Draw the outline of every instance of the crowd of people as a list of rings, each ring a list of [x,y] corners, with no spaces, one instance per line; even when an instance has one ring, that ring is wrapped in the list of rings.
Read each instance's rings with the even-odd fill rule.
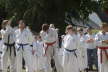
[[[43,24],[40,33],[32,33],[32,32],[26,25],[24,20],[19,20],[18,25],[18,27],[14,27],[14,28],[11,26],[12,20],[3,20],[2,24],[2,28],[0,32],[1,34],[0,49],[1,63],[0,61],[1,72],[7,72],[9,68],[10,72],[22,72],[23,70],[23,66],[25,66],[25,68],[26,72],[52,72],[53,70],[53,69],[57,72],[85,72],[89,70],[93,70],[95,69],[99,71],[100,72],[107,72],[108,70],[108,46],[108,25],[107,23],[103,23],[98,33],[94,33],[92,28],[89,27],[85,30],[84,28],[80,28],[76,29],[75,27],[71,25],[67,25],[65,32],[64,31],[65,34],[60,36],[61,38],[61,42],[59,39],[58,35],[58,31],[53,24],[47,25],[49,24]]]

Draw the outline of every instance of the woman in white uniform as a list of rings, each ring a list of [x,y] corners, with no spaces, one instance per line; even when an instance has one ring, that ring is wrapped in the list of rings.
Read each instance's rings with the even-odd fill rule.
[[[48,28],[50,27],[46,24],[43,24],[42,27],[42,32],[41,30],[40,35],[42,39],[43,43],[44,41],[44,45],[48,46],[43,48],[46,50],[45,51],[45,55],[47,58],[48,63],[49,65],[48,72],[51,72],[52,71],[51,64],[51,58],[52,60],[54,56],[54,52],[58,45],[57,44],[58,40],[58,36],[57,31],[54,30],[56,29]]]

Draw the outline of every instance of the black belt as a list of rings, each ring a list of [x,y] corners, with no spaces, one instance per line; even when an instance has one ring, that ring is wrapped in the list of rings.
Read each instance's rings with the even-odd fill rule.
[[[17,50],[18,52],[21,47],[24,52],[24,46],[30,45],[28,44],[22,44],[18,43],[19,47]]]
[[[68,50],[70,49],[64,49],[68,52],[73,52],[76,57],[77,57],[77,55],[76,50],[78,49]]]
[[[2,51],[0,51],[0,54],[2,54]]]
[[[11,55],[12,51],[12,47],[14,51],[14,56],[16,56],[15,44],[15,43],[10,44],[8,43],[4,43],[5,46],[7,46],[7,50],[6,50],[7,52],[10,48],[10,57]]]

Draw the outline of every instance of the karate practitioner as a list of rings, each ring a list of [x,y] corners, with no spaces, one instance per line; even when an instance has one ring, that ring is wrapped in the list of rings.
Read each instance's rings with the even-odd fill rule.
[[[99,66],[98,70],[99,68],[99,72],[108,72],[108,24],[106,23],[105,22],[102,26],[102,31],[97,34],[96,37],[98,49],[98,65],[99,63],[98,67]]]
[[[82,28],[81,28],[78,33],[79,33],[80,43],[79,51],[79,55],[78,59],[79,57],[80,70],[81,71],[85,71],[87,68],[88,63],[87,60],[88,62],[87,57],[87,48],[85,48],[84,37],[85,36]]]
[[[56,29],[55,28],[54,24],[50,24],[50,28]]]
[[[3,43],[1,33],[0,36],[0,71],[2,71],[2,58],[1,60],[2,57],[3,50],[2,46],[3,48]]]
[[[40,35],[44,43],[47,47],[45,47],[45,56],[47,56],[48,61],[47,59],[49,65],[48,70],[47,72],[51,72],[51,63],[50,65],[51,61],[52,57],[53,59],[55,49],[56,49],[58,45],[57,44],[58,39],[58,35],[56,31],[54,30],[56,29],[48,28],[50,27],[46,24],[43,24],[42,27],[42,32],[41,30]]]
[[[2,69],[3,71],[1,72],[7,72],[8,66],[10,66],[10,72],[15,72],[15,58],[16,54],[15,47],[15,35],[14,30],[11,26],[11,23],[12,19],[8,20],[3,20],[2,24],[2,28],[1,32],[3,44],[2,49],[3,50],[2,57],[2,61],[1,59],[2,63]]]
[[[59,45],[59,41],[57,39],[56,45],[58,45],[57,48],[54,49],[54,55],[55,67],[57,71],[58,72],[62,72],[62,70],[63,70],[59,60],[60,52],[59,54],[60,50]],[[54,24],[50,24],[50,28],[51,28],[57,32],[58,34],[58,29],[55,28]]]
[[[24,21],[22,20],[20,20],[19,23],[19,30],[18,28],[15,32],[16,40],[17,54],[16,57],[17,55],[16,65],[17,63],[17,72],[22,72],[22,58],[24,58],[26,67],[27,67],[28,71],[29,72],[33,72],[33,70],[32,59],[33,61],[32,57],[33,59],[32,54],[32,47],[31,46],[34,39],[33,40],[33,36],[31,32],[29,32],[31,31],[27,29]]]
[[[33,60],[34,64],[33,62],[34,66],[34,71],[39,72],[45,72],[47,70],[47,66],[48,64],[46,62],[46,56],[44,56],[44,48],[43,44],[44,44],[42,40],[40,35],[36,35],[38,36],[35,36],[35,40],[36,39],[33,43],[34,57],[34,62]]]
[[[69,25],[69,26],[66,27],[66,36],[64,38],[63,49],[64,47],[63,58],[63,63],[62,64],[63,68],[63,72],[79,72],[79,67],[78,58],[78,54],[77,56],[78,52],[78,48],[77,48],[79,43],[77,42],[79,41],[78,38],[78,37],[75,32],[76,32],[73,28],[73,27]]]
[[[94,35],[92,31],[93,29],[92,28],[88,28],[87,32],[88,30],[88,32],[84,37],[85,48],[87,48],[87,52],[88,60],[88,69],[90,70],[94,70],[93,67],[94,64],[97,70],[98,69],[98,65],[97,56],[97,50],[96,46],[95,33]]]

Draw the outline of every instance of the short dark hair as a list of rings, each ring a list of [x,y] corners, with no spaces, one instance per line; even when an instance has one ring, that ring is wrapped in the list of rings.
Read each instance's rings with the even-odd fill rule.
[[[83,28],[81,28],[77,31],[83,32]]]
[[[45,31],[47,31],[49,29],[49,25],[47,24],[43,24],[42,26],[42,30]]]

